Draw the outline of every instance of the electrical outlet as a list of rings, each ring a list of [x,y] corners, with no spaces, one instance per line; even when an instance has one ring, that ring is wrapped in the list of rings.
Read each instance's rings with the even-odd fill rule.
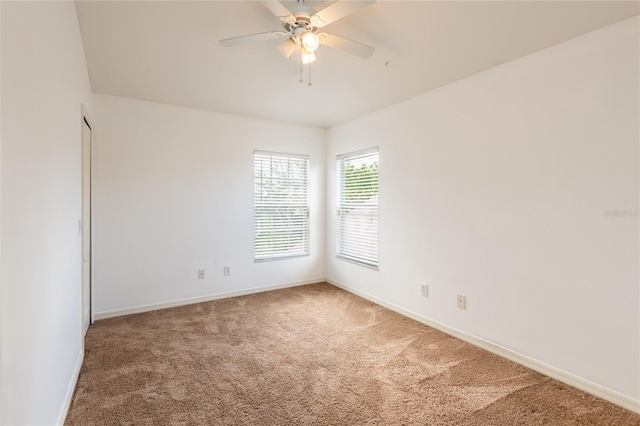
[[[466,296],[459,294],[457,296],[457,307],[461,309],[466,309]]]
[[[231,274],[231,270],[230,266],[226,266],[226,264],[223,268],[223,275],[226,276],[230,276]]]
[[[426,284],[422,284],[421,287],[421,295],[424,297],[428,297],[428,285]]]
[[[200,269],[199,271],[198,269],[198,279],[204,279],[205,277],[205,271],[204,269]]]

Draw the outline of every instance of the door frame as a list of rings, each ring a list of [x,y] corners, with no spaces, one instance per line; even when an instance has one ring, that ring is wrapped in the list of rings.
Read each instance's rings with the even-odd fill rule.
[[[82,130],[85,120],[90,130],[89,152],[89,181],[89,220],[90,218],[89,237],[89,269],[89,325],[94,324],[94,238],[94,215],[93,204],[94,182],[94,136],[95,128],[88,112],[84,104],[81,104],[80,137],[80,160],[81,194],[80,215],[81,227],[79,227],[80,239],[80,277],[81,275],[80,310],[81,337],[83,352],[84,350],[84,340],[85,334],[83,324],[84,317],[83,302],[83,296],[84,286],[82,273],[83,263],[82,259],[83,251],[83,235],[85,224],[83,220],[83,182],[84,178],[83,173],[84,162],[82,134]]]

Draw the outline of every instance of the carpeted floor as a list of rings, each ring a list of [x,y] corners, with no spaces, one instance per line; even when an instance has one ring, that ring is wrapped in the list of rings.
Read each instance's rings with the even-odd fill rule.
[[[640,425],[640,416],[501,358],[327,284],[317,284],[99,321],[90,328],[86,338],[86,354],[66,425],[164,424],[169,425],[366,425]]]

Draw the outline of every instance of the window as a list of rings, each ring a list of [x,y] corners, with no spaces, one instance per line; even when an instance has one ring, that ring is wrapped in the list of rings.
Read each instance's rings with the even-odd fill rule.
[[[308,192],[309,157],[302,155],[262,152],[254,151],[254,261],[261,261],[308,255],[309,251],[309,215]]]
[[[377,147],[366,150],[337,156],[338,192],[337,249],[338,257],[378,269],[378,199],[379,177],[378,171],[379,157]]]

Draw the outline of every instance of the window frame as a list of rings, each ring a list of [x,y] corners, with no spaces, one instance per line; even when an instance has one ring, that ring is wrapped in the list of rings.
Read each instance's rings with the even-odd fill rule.
[[[361,150],[342,154],[336,156],[336,174],[337,178],[336,189],[337,187],[336,208],[337,217],[336,224],[336,258],[353,263],[379,271],[379,237],[380,233],[379,216],[379,185],[380,179],[379,174],[380,158],[378,146]],[[352,207],[343,203],[346,181],[344,174],[346,161],[355,160],[368,157],[374,155],[378,170],[377,180],[376,201],[375,205],[368,204],[365,208],[375,208],[375,221],[376,225],[375,236],[375,247],[372,248],[376,258],[370,257],[358,256],[345,250],[345,236],[343,230],[344,224],[344,212],[347,208]],[[358,215],[357,217],[368,217],[365,215]],[[363,240],[356,240],[356,243],[361,243]],[[347,244],[351,241],[347,240]]]
[[[310,155],[257,150],[253,151],[253,168],[254,172],[253,181],[253,218],[254,228],[253,251],[254,263],[310,256],[310,227],[311,222],[310,217]],[[257,181],[262,175],[258,176],[257,172],[258,168],[257,160],[261,159],[260,170],[263,171],[262,163],[266,157],[271,164],[270,169],[273,168],[273,158],[286,159],[287,161],[296,160],[303,161],[305,169],[304,176],[304,184],[291,189],[298,189],[303,188],[304,192],[304,203],[294,202],[290,199],[281,205],[285,208],[296,209],[303,209],[303,214],[302,225],[303,231],[301,236],[302,240],[303,250],[289,251],[279,253],[272,248],[270,251],[263,253],[258,250],[257,242],[259,233],[260,226],[258,221],[260,216],[267,217],[258,209],[266,207],[259,205],[258,200],[264,193],[258,191],[259,185]],[[285,240],[269,239],[271,246],[278,241],[283,241]],[[289,233],[287,238],[291,238],[291,229],[288,229]]]

